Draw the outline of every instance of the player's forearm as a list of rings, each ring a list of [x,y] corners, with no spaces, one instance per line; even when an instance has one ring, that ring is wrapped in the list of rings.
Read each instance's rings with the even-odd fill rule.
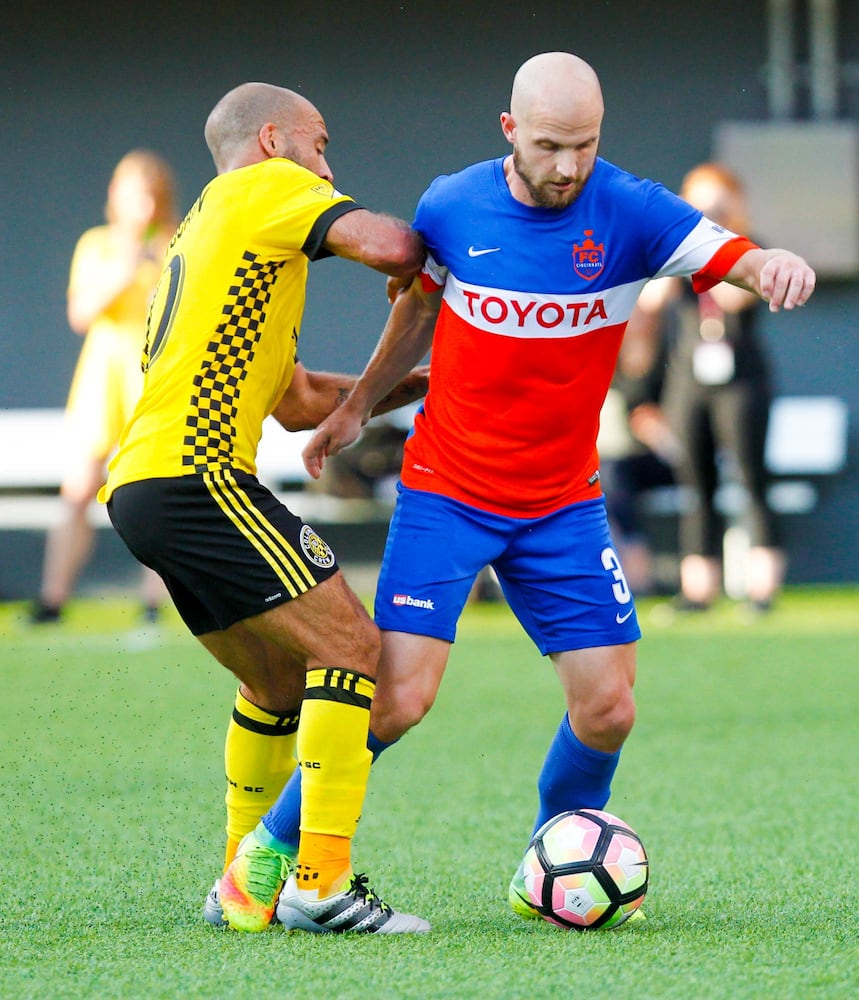
[[[298,369],[292,383],[273,411],[273,415],[286,430],[293,432],[315,428],[347,398],[357,379],[354,375],[325,372],[309,372]]]
[[[764,265],[776,251],[757,248],[747,252],[739,258],[725,277],[725,281],[737,287],[753,293],[761,298],[760,274]]]
[[[308,371],[298,366],[291,384],[271,414],[285,429],[292,432],[315,428],[348,398],[357,381],[357,376],[337,373]],[[421,398],[426,394],[428,383],[428,366],[420,366],[413,369],[388,392],[372,409],[372,416],[380,415],[409,404]]]
[[[372,408],[371,416],[378,416],[410,404],[424,397],[428,390],[428,381],[429,365],[415,368]]]
[[[410,291],[400,295],[392,308],[388,321],[373,355],[354,387],[346,404],[367,419],[372,413],[385,412],[376,408],[401,384],[430,350],[437,311],[420,294]]]

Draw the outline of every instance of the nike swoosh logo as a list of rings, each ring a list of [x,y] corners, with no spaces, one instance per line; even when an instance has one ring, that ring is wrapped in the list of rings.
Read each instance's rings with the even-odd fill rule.
[[[617,613],[616,617],[616,621],[619,625],[625,623],[630,617],[633,613],[634,609],[630,609],[626,614],[622,615],[619,613]]]
[[[471,257],[479,257],[491,253],[498,252],[502,249],[499,247],[483,249],[476,249],[473,245],[468,248],[468,255]]]

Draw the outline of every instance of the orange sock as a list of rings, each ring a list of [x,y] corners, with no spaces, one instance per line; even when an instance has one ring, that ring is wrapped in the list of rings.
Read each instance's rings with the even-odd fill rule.
[[[223,871],[225,872],[234,859],[240,840],[233,839],[228,837],[226,845]]]
[[[306,832],[301,833],[295,876],[299,889],[316,891],[320,900],[342,889],[352,872],[351,861],[351,838]]]

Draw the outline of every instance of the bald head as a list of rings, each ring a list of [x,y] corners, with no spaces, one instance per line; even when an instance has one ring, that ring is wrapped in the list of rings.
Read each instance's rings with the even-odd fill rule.
[[[219,174],[278,154],[265,150],[261,145],[261,131],[271,124],[288,136],[306,127],[308,120],[315,118],[321,123],[321,117],[312,104],[302,96],[288,89],[260,82],[249,82],[241,85],[228,92],[216,105],[208,117],[205,127],[205,138]],[[287,150],[278,155],[289,155]]]
[[[567,123],[572,123],[583,117],[592,117],[595,113],[602,114],[602,97],[598,77],[590,65],[574,54],[563,52],[549,52],[536,55],[523,64],[514,77],[511,99],[511,114],[519,123],[530,121],[535,114],[550,114]]]
[[[566,52],[550,52],[536,55],[524,63],[516,73],[512,89],[510,111],[501,114],[502,131],[513,146],[513,155],[505,161],[505,174],[512,196],[527,205],[564,209],[575,201],[594,169],[603,115],[603,102],[598,78],[593,69],[579,57]]]

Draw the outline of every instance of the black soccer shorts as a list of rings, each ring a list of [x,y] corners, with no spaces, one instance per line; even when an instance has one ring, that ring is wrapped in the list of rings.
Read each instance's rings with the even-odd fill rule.
[[[160,574],[182,618],[194,636],[221,629],[297,597],[338,572],[335,554],[324,540],[251,475],[230,468],[180,477],[146,479],[117,487],[107,504],[110,520],[136,559]]]

